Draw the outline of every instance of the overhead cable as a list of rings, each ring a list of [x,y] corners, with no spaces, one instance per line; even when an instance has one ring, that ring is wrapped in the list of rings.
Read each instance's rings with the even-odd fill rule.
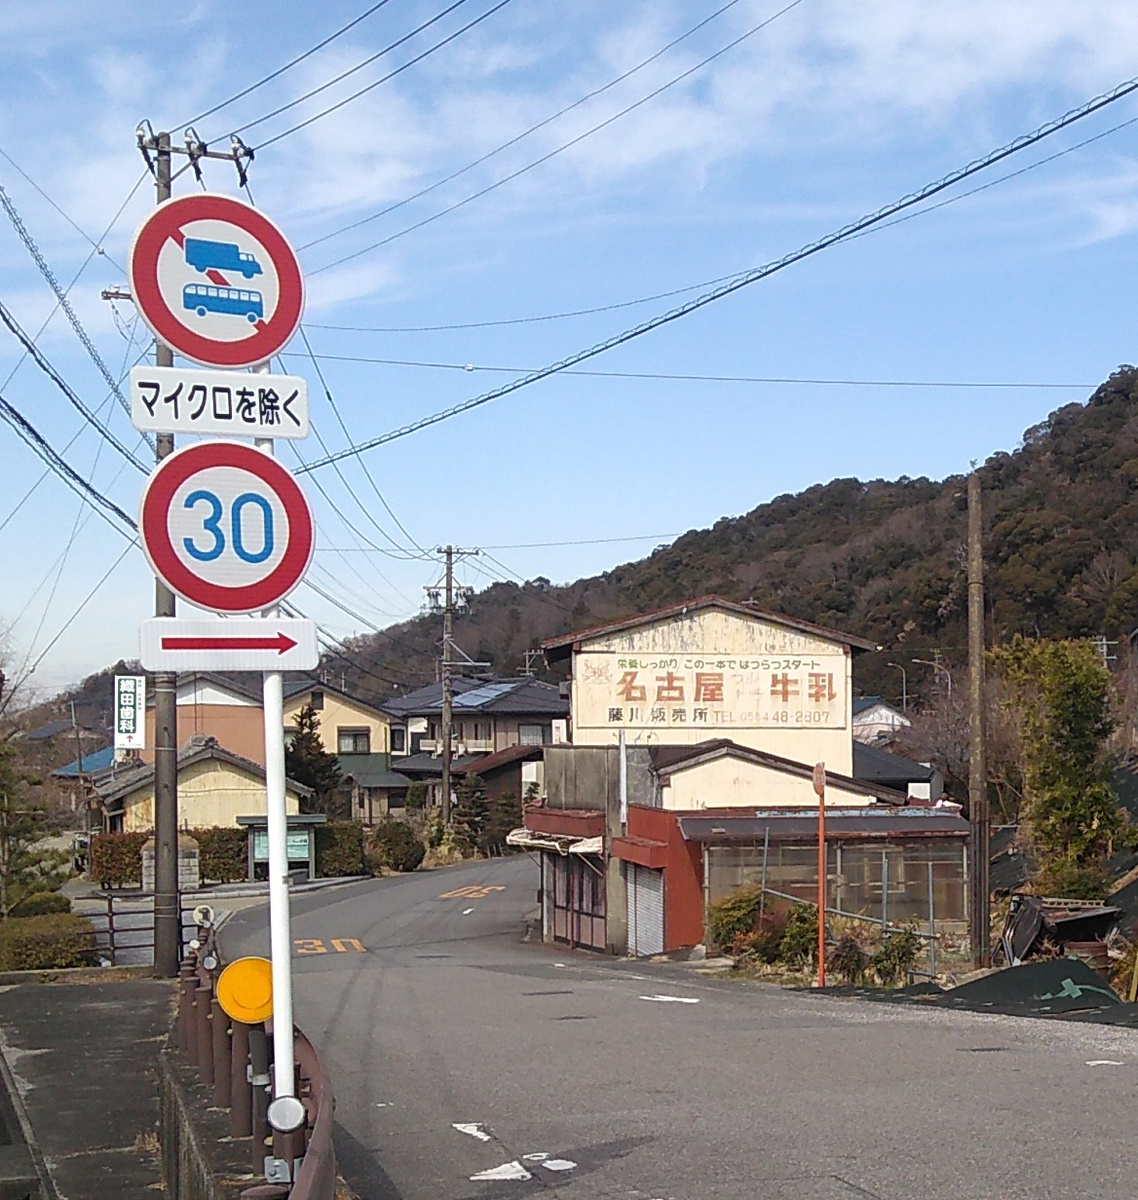
[[[4,188],[0,184],[0,202],[18,235],[56,297],[58,305],[63,311],[78,338],[123,409],[129,415],[130,405],[112,374],[84,328],[68,298],[24,224],[14,204]]]
[[[148,468],[122,443],[73,390],[49,362],[33,341],[21,327],[7,308],[0,301],[0,319],[17,338],[42,371],[54,382],[72,404],[85,418],[92,427],[125,458],[143,474],[149,474]]]
[[[433,54],[481,23],[507,5],[512,0],[499,0],[496,4],[476,18],[390,72],[334,104],[261,143],[255,149],[259,151],[307,127],[360,98]],[[456,0],[442,16],[466,0]]]
[[[716,10],[646,58],[609,81],[534,124],[495,148],[443,178],[373,214],[350,223],[298,247],[302,251],[376,220],[436,190],[482,164],[563,116],[623,82],[646,67],[741,1],[729,0]]]
[[[319,42],[274,71],[210,108],[185,121],[176,122],[176,127],[192,125],[218,112],[282,75],[358,25],[387,4],[390,0],[379,0],[358,16]]]
[[[689,382],[902,388],[959,389],[1017,389],[1084,390],[1098,386],[1093,383],[1002,381],[908,380],[727,375],[690,373],[583,370],[567,369],[563,374],[575,376],[622,379]],[[480,372],[517,374],[537,369],[483,364],[455,363],[330,354],[314,355],[314,360],[346,362],[475,373]]]
[[[359,326],[307,323],[309,328],[348,332],[413,333],[440,332],[522,325],[570,319],[633,307],[711,287],[735,277],[734,273],[688,285],[632,299],[583,308],[531,316],[416,326]],[[1138,117],[1132,117],[1092,136],[1018,169],[914,212],[907,213],[863,232],[856,237],[874,234],[953,204],[1028,173],[1111,135],[1138,122]]]
[[[314,275],[330,269],[382,247],[451,213],[509,183],[578,144],[654,99],[664,92],[696,73],[801,4],[805,0],[792,0],[787,5],[749,29],[694,65],[621,110],[536,159],[466,197],[380,240],[308,273]]]
[[[339,460],[400,438],[485,404],[568,369],[686,316],[745,287],[844,241],[949,188],[1138,90],[1138,78],[1133,78],[1082,105],[900,199],[768,264],[748,270],[707,293],[592,346],[476,397],[309,464],[305,470],[312,471]]]
[[[130,529],[136,531],[137,523],[116,504],[96,489],[71,468],[51,447],[34,426],[0,395],[0,418],[7,422],[30,448],[74,491],[97,511],[107,523],[124,537],[130,537],[115,523],[116,519]]]

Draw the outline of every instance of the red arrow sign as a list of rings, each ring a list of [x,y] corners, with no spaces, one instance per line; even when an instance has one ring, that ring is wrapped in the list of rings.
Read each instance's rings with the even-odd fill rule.
[[[216,650],[244,651],[251,650],[276,650],[278,654],[283,654],[299,644],[294,640],[281,632],[272,637],[253,637],[231,636],[207,637],[162,637],[160,641],[161,649],[169,651]]]

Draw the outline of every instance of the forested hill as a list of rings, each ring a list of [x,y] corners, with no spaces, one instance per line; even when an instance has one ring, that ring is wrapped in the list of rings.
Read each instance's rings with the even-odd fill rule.
[[[711,592],[866,636],[887,649],[858,659],[857,687],[899,696],[901,674],[887,663],[902,662],[917,688],[927,668],[911,663],[938,648],[950,664],[963,661],[966,635],[966,597],[963,548],[966,525],[965,479],[956,475],[941,482],[903,477],[893,482],[841,479],[761,505],[743,516],[719,520],[711,529],[691,531],[646,558],[565,586],[498,584],[475,596],[470,612],[456,621],[456,640],[472,658],[491,661],[498,672],[511,675],[522,665],[523,653],[549,636]],[[1068,404],[1025,433],[1021,449],[993,456],[982,468],[989,636],[1000,640],[1016,632],[1048,636],[1125,635],[1138,625],[1138,370],[1123,366],[1085,404]],[[434,677],[440,632],[438,618],[420,618],[352,643],[356,654],[328,665],[367,695],[389,693],[391,679],[415,684]]]

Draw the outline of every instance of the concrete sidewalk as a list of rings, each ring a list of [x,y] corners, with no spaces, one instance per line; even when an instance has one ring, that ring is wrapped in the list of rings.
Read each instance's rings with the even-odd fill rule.
[[[161,1187],[161,1163],[158,1147],[157,1055],[173,1022],[176,988],[174,982],[149,979],[116,979],[109,971],[105,977],[61,983],[23,982],[0,987],[0,1048],[9,1082],[15,1086],[17,1111],[37,1164],[47,1172],[45,1196],[79,1200],[151,1200]]]

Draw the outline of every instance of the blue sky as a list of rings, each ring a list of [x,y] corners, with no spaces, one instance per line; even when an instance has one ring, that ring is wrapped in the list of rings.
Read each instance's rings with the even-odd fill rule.
[[[724,6],[724,1],[512,0],[447,45],[334,113],[259,150],[249,173],[253,197],[299,247],[309,289],[305,328],[352,441],[394,429],[630,327],[677,302],[668,298],[559,319],[531,320],[680,290],[775,258],[928,182],[1126,79],[1134,71],[1138,10],[1104,0],[803,1],[725,50],[787,3],[741,0],[613,87],[608,85]],[[554,378],[370,453],[317,476],[329,499],[307,482],[320,527],[314,581],[360,614],[357,621],[302,586],[295,600],[339,637],[414,614],[437,573],[376,500],[374,482],[416,545],[488,546],[495,558],[463,566],[473,586],[508,572],[566,581],[648,553],[659,540],[836,476],[943,476],[1018,442],[1022,431],[1135,357],[1134,267],[1138,201],[1138,123],[997,185],[820,255],[589,363],[595,372],[859,381],[859,385],[695,381],[580,375]],[[1,8],[0,180],[100,350],[116,376],[148,348],[130,302],[104,303],[99,290],[120,284],[131,233],[155,198],[147,178],[110,224],[144,171],[133,133],[143,117],[181,140],[186,121],[272,72],[361,14],[368,4],[199,3],[184,7],[46,0]],[[6,426],[0,426],[0,628],[7,628],[10,673],[38,664],[27,686],[48,690],[137,651],[136,626],[153,603],[142,552],[132,549],[62,635],[61,629],[127,544],[51,475],[8,520],[43,468]],[[448,7],[442,0],[390,0],[347,33],[246,97],[195,124],[199,135],[224,149],[229,134],[355,66]],[[80,473],[133,513],[142,484],[0,328],[0,391]],[[0,215],[0,299],[31,334],[54,366],[93,408],[108,392],[13,229]],[[241,134],[254,147],[371,83],[492,8],[495,0],[463,0],[448,16],[338,84]],[[975,187],[1138,117],[1138,100],[1127,98],[972,182]],[[298,337],[284,363],[311,381],[315,425],[331,450],[348,443]],[[439,188],[349,232],[338,232],[440,181],[595,90],[598,94]],[[541,158],[662,87],[658,95],[513,180],[410,232],[402,231]],[[889,387],[883,381],[1075,384],[1073,389]],[[208,163],[206,186],[237,195],[232,167]],[[137,438],[113,401],[101,410],[122,441]]]

